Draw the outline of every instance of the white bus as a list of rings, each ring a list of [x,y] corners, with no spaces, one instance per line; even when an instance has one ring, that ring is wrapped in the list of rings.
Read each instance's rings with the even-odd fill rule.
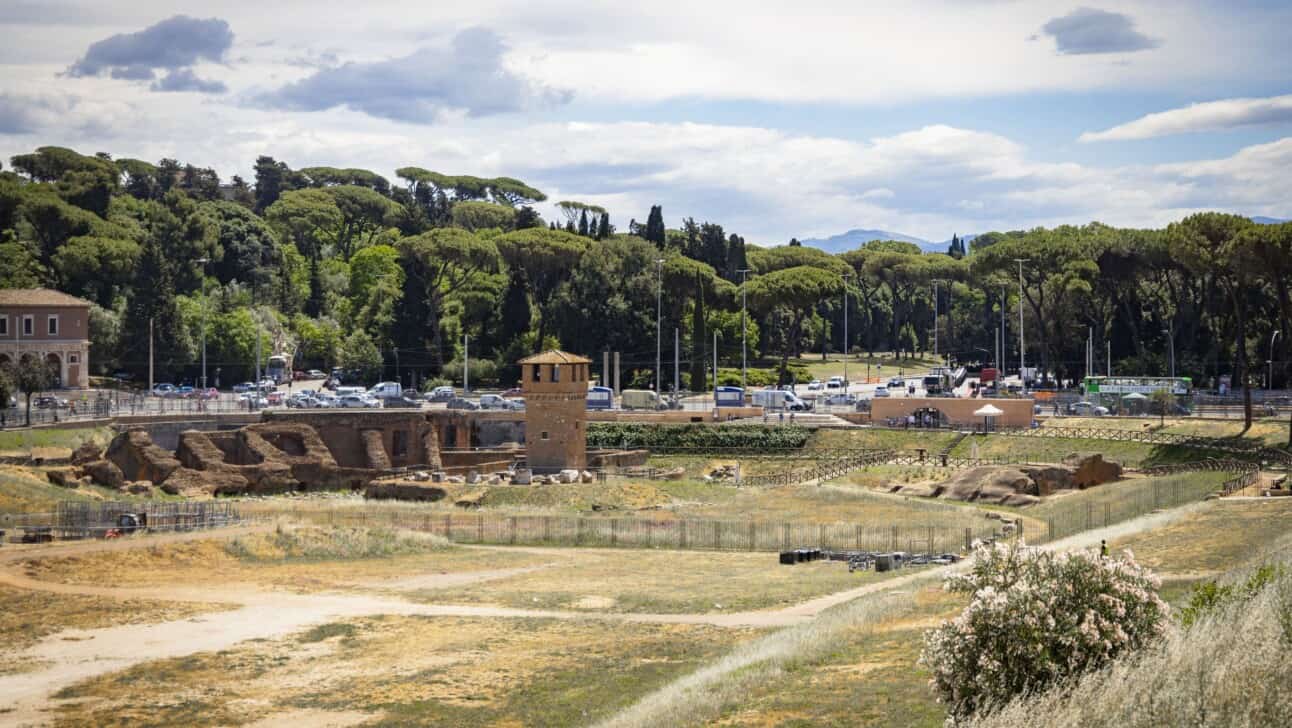
[[[284,384],[292,380],[292,372],[290,362],[290,357],[284,353],[279,353],[269,357],[266,369],[265,376],[271,379],[277,384]]]

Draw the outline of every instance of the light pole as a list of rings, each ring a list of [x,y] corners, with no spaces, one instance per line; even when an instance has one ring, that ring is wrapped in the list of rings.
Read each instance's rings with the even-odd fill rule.
[[[1173,327],[1168,320],[1168,326],[1163,332],[1167,334],[1169,343],[1170,365],[1170,376],[1173,380],[1176,376],[1175,354],[1174,345]]]
[[[1267,389],[1272,389],[1273,382],[1272,373],[1272,365],[1274,358],[1274,345],[1277,338],[1281,333],[1281,331],[1277,330],[1272,334],[1270,341],[1268,367],[1268,378]]]
[[[665,259],[658,259],[655,261],[657,269],[657,352],[655,372],[655,392],[658,398],[660,392],[662,373],[661,357],[662,353],[662,345],[661,341],[662,331],[661,325],[662,319],[662,267]]]
[[[847,371],[847,364],[850,351],[848,332],[848,285],[853,273],[846,273],[842,275],[844,280],[843,293],[843,372],[845,392],[846,395],[850,386]]]
[[[209,305],[207,294],[206,277],[206,266],[209,262],[209,258],[200,258],[195,261],[203,266],[202,276],[202,289],[203,295],[201,349],[201,389],[205,390],[207,386],[207,367],[206,344],[207,312]]]
[[[741,314],[742,368],[741,385],[742,391],[746,389],[747,365],[746,320],[747,298],[746,284],[747,280],[747,274],[751,272],[751,269],[741,269],[737,271],[741,276],[741,285],[742,307]]]
[[[1023,312],[1023,299],[1024,295],[1023,280],[1023,263],[1030,259],[1014,259],[1018,264],[1020,297],[1018,310],[1019,314],[1019,334],[1020,380],[1022,391],[1026,392],[1025,365],[1025,352],[1024,335]]]

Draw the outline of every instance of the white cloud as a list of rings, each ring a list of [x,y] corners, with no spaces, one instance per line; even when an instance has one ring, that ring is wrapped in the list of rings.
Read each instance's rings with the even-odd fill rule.
[[[1266,98],[1240,98],[1198,103],[1185,107],[1149,114],[1133,121],[1098,132],[1086,132],[1079,137],[1079,141],[1085,142],[1144,139],[1169,135],[1229,129],[1252,125],[1286,123],[1292,122],[1292,94]]]

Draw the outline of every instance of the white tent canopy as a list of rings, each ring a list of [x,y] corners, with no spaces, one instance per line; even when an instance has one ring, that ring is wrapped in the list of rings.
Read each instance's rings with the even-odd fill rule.
[[[1126,395],[1121,399],[1126,400],[1145,400],[1149,398],[1145,395],[1138,392],[1133,392]]]
[[[1003,415],[1004,411],[990,404],[987,404],[973,413],[974,416],[987,417],[993,417]]]

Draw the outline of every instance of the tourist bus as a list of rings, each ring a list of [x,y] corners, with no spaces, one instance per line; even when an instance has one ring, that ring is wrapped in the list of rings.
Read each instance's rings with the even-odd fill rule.
[[[292,377],[292,372],[290,364],[290,357],[284,353],[280,353],[270,356],[268,359],[265,375],[277,384],[284,384],[290,381]]]
[[[1193,387],[1191,377],[1089,376],[1084,379],[1083,390],[1086,400],[1105,407],[1114,412],[1126,412],[1135,410],[1146,412],[1153,407],[1152,403],[1144,398],[1151,398],[1155,392],[1168,391],[1173,395],[1176,415],[1192,411]]]

